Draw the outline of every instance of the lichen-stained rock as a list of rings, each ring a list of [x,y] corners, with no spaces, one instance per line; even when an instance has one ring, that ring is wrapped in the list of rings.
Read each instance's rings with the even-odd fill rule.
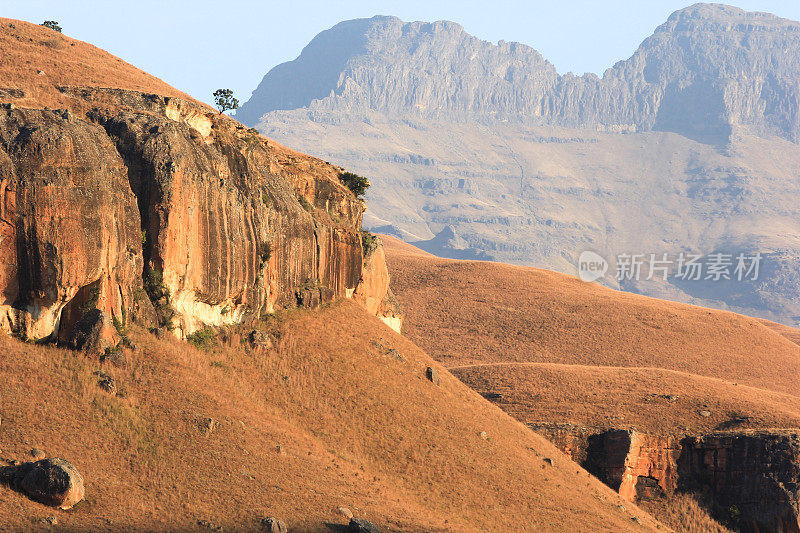
[[[0,328],[34,339],[49,337],[60,328],[69,331],[85,309],[97,308],[122,321],[141,270],[141,245],[139,215],[123,161],[103,129],[64,111],[17,109],[0,112]]]

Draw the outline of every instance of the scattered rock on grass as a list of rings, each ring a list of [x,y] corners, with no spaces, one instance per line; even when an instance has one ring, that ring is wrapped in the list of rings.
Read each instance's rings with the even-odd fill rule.
[[[40,449],[36,448],[33,448],[30,452],[31,457],[36,461],[45,459],[46,455],[44,451]]]
[[[113,396],[117,394],[117,386],[115,380],[107,373],[103,371],[95,371],[94,375],[98,376],[98,386],[103,390]]]
[[[262,331],[257,330],[253,330],[249,335],[249,340],[251,344],[254,348],[261,348],[270,349],[273,347],[273,343],[269,335]]]
[[[350,519],[349,527],[350,531],[354,533],[379,533],[379,528],[374,524],[364,519],[356,518]]]
[[[386,353],[387,356],[397,361],[404,362],[405,360],[404,356],[396,349],[394,348],[390,348]]]
[[[261,526],[263,531],[267,533],[288,533],[288,528],[284,522],[275,517],[268,517],[261,520]]]
[[[53,526],[57,525],[58,523],[57,517],[53,516],[47,516],[49,517],[44,517],[39,520],[42,524],[46,525]]]
[[[437,372],[434,368],[430,367],[427,367],[426,371],[426,375],[427,379],[436,385],[440,385],[440,380],[439,376]]]
[[[107,349],[101,358],[101,362],[108,363],[119,368],[124,368],[127,364],[127,357],[121,346],[118,346],[112,349]],[[135,349],[132,344],[128,347],[131,349]]]
[[[222,532],[223,528],[217,525],[210,521],[206,520],[198,520],[197,525],[201,528],[212,531],[218,532]]]
[[[9,466],[0,468],[0,480],[12,488],[41,503],[63,509],[70,509],[84,498],[84,481],[82,476],[72,464],[62,459],[52,458]]]
[[[218,421],[212,418],[209,417],[205,418],[200,418],[199,425],[200,429],[205,435],[209,435],[216,429],[218,425]]]

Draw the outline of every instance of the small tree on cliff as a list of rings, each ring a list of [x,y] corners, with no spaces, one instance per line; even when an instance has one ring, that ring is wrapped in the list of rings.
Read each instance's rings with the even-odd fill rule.
[[[47,20],[42,23],[41,26],[43,26],[60,33],[62,32],[62,28],[60,26],[57,21]]]
[[[344,172],[339,175],[340,181],[352,191],[357,197],[361,197],[365,194],[367,189],[371,185],[368,179],[351,172]]]
[[[233,95],[233,91],[230,89],[218,89],[213,94],[216,106],[221,114],[228,110],[234,110],[239,108],[239,101]]]

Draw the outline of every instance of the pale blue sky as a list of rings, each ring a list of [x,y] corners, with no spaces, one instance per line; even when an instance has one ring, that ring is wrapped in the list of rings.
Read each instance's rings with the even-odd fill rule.
[[[629,57],[640,43],[674,11],[694,2],[683,0],[497,0],[311,1],[306,0],[260,1],[234,0],[212,1],[131,0],[127,2],[78,0],[0,0],[0,16],[40,23],[47,18],[60,21],[66,35],[95,44],[202,100],[210,101],[213,89],[231,87],[242,102],[246,101],[264,74],[278,63],[293,59],[316,34],[343,20],[377,15],[395,15],[404,20],[452,20],[462,24],[469,33],[488,41],[518,41],[536,48],[562,73],[570,71],[580,74],[588,71],[600,74],[615,62]],[[800,20],[800,0],[738,0],[727,3],[749,10],[772,12],[787,19]]]

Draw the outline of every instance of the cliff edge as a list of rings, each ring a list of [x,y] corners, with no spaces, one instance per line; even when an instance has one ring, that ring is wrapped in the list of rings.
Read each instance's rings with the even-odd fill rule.
[[[374,285],[388,292],[388,286],[371,283],[370,275],[388,279],[388,273],[365,268],[360,227],[365,204],[338,180],[343,169],[282,147],[98,49],[29,23],[1,20],[0,37],[7,60],[24,54],[26,65],[9,72],[0,99],[0,217],[0,294],[0,327],[23,338],[75,343],[76,325],[93,309],[105,328],[135,320],[151,327],[163,327],[182,337],[204,327],[239,323],[288,307],[313,305],[359,293],[382,301],[386,295],[368,293]],[[75,64],[98,65],[98,74],[87,78]],[[119,86],[105,87],[115,82],[114,69],[119,70]]]

